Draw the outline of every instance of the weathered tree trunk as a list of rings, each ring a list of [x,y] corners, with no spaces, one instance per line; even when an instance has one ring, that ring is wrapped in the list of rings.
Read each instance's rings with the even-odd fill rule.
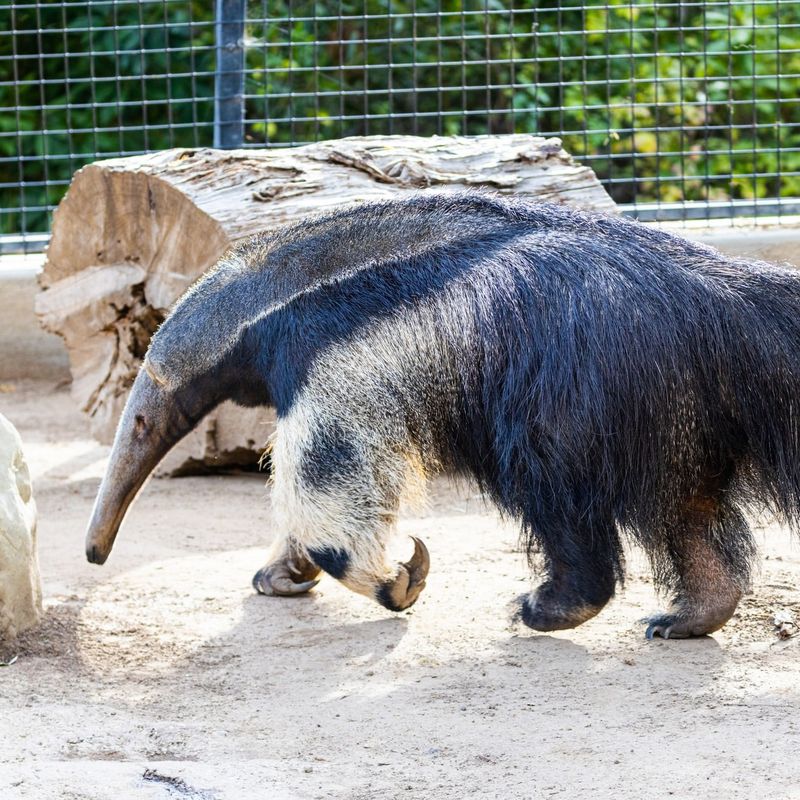
[[[470,186],[613,212],[615,206],[590,169],[575,164],[557,140],[525,135],[473,137],[372,137],[337,140],[292,149],[223,151],[174,149],[149,155],[96,162],[78,171],[56,212],[36,308],[43,326],[63,337],[70,355],[74,399],[91,418],[93,434],[102,442],[110,442],[127,394],[151,336],[173,302],[238,239],[315,212],[428,187],[455,189]],[[254,463],[272,429],[272,416],[262,410],[244,410],[225,403],[171,454],[163,466],[169,470]]]

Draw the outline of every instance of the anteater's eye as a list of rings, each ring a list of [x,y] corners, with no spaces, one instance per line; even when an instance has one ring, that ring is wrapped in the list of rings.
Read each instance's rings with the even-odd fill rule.
[[[147,427],[146,421],[144,416],[140,414],[135,415],[135,430],[137,434],[142,434],[146,431]]]

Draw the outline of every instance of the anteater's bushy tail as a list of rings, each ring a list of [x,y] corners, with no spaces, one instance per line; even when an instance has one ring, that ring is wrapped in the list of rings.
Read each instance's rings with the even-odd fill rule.
[[[721,401],[725,414],[734,420],[727,447],[737,458],[738,480],[734,486],[741,502],[759,505],[766,504],[794,528],[800,527],[800,277],[797,273],[761,264],[735,262],[730,266],[735,272],[729,301],[716,313],[730,378],[720,385]]]

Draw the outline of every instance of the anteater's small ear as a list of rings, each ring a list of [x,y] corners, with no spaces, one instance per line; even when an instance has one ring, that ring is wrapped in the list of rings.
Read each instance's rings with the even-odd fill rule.
[[[160,387],[169,388],[169,380],[158,370],[157,370],[149,358],[145,357],[143,368],[149,377]]]

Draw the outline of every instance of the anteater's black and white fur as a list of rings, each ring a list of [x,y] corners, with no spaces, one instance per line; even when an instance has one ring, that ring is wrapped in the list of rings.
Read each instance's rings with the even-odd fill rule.
[[[650,620],[648,634],[687,636],[715,631],[730,618],[747,584],[754,547],[743,510],[765,505],[795,526],[800,514],[800,278],[789,270],[737,259],[632,221],[550,205],[471,194],[424,194],[332,213],[251,238],[232,250],[182,298],[154,338],[140,378],[143,408],[176,406],[180,412],[167,437],[177,438],[226,397],[246,405],[269,404],[277,409],[278,423],[272,451],[273,501],[283,534],[267,566],[253,580],[263,592],[283,594],[309,589],[320,569],[396,611],[413,603],[423,586],[428,560],[421,542],[409,564],[390,564],[385,554],[401,498],[434,472],[450,471],[470,477],[507,516],[519,521],[528,548],[544,554],[545,581],[521,602],[522,619],[538,631],[574,627],[600,612],[623,575],[621,536],[629,535],[650,554],[657,582],[675,597],[667,613]],[[124,428],[153,426],[146,410],[123,418],[116,447],[125,448]]]

